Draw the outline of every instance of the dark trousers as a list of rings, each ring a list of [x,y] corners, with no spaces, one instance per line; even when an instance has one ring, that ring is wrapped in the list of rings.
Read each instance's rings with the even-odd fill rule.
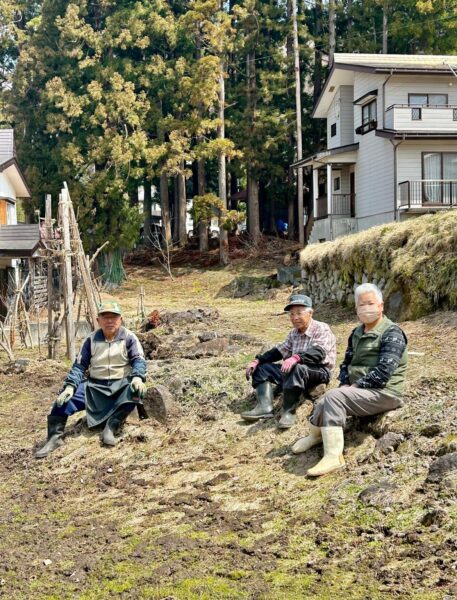
[[[58,406],[56,401],[53,405],[50,414],[52,416],[64,416],[68,417],[78,412],[85,410],[86,406],[85,397],[85,388],[86,382],[82,382],[77,388],[72,398],[61,406]],[[132,412],[136,405],[132,403],[124,403],[121,409]]]
[[[268,381],[279,386],[282,389],[286,389],[299,388],[306,391],[320,384],[327,384],[330,379],[330,374],[327,368],[320,366],[312,366],[301,364],[295,365],[289,373],[281,373],[281,364],[273,363],[265,363],[257,367],[252,376],[252,384],[255,389],[261,383]]]

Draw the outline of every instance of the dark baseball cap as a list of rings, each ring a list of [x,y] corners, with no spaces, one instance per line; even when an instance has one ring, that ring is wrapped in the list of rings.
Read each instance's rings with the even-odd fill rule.
[[[289,311],[294,306],[303,306],[311,309],[313,305],[310,297],[304,294],[296,293],[298,294],[292,294],[289,298],[288,303],[284,309],[284,311]]]

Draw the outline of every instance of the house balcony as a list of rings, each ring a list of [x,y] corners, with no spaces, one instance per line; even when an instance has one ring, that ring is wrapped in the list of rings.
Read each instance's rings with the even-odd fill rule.
[[[436,133],[455,134],[457,137],[457,105],[416,106],[396,104],[387,108],[385,113],[384,128],[390,130],[408,132],[423,133],[429,135]]]
[[[337,217],[354,217],[355,198],[355,194],[351,194],[333,193],[331,199],[331,209],[329,213],[328,208],[328,201],[327,196],[321,196],[317,198],[317,210],[316,219],[323,219],[327,218],[331,215]]]
[[[435,209],[457,207],[457,180],[410,180],[399,183],[399,199],[400,209]]]

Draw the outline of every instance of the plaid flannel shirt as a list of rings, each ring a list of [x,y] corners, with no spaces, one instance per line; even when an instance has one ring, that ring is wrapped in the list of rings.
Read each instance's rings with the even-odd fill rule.
[[[325,323],[311,319],[309,326],[305,332],[301,333],[295,328],[290,331],[285,341],[277,346],[284,360],[295,354],[306,352],[310,345],[314,345],[322,347],[325,351],[325,359],[321,364],[332,371],[335,365],[336,359],[336,338],[329,326]]]

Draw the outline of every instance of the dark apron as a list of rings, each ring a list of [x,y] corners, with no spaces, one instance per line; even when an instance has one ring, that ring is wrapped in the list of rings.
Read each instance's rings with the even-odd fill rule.
[[[140,404],[139,397],[133,397],[133,393],[130,387],[131,377],[115,380],[107,380],[93,379],[89,378],[86,383],[85,390],[86,411],[88,427],[93,427],[102,423],[108,419],[120,406],[126,403]]]

